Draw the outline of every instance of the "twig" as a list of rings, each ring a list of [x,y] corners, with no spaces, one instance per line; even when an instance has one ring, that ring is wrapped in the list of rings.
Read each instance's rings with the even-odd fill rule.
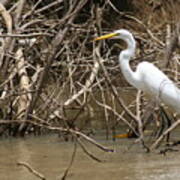
[[[23,9],[26,2],[26,0],[19,0],[18,3],[17,9],[16,10],[16,14],[14,20],[14,25],[16,26],[16,30],[19,26],[19,23],[22,12]]]
[[[128,122],[125,118],[114,109],[108,105],[107,104],[103,104],[99,102],[94,98],[95,102],[100,106],[108,110],[114,114],[116,117],[117,115],[118,120],[117,118],[117,122],[121,121],[120,120],[124,122],[138,137],[139,134],[138,133],[132,125],[132,124]]]
[[[71,129],[60,127],[56,127],[52,126],[44,120],[41,119],[34,116],[31,116],[36,119],[37,122],[29,120],[0,120],[0,124],[8,124],[17,123],[15,124],[27,123],[40,127],[53,131],[65,132],[75,134],[73,135],[79,136],[86,140],[90,143],[94,145],[100,149],[106,152],[113,152],[115,151],[111,148],[106,147],[102,145],[90,137],[86,135],[81,132],[77,131],[73,129]]]
[[[99,67],[99,63],[96,62],[98,61],[94,62],[94,67],[92,68],[92,72],[89,78],[88,80],[87,78],[87,80],[84,87],[70,98],[69,99],[65,101],[64,106],[68,106],[69,105],[73,102],[80,96],[86,92],[90,89],[90,87],[94,81],[96,77],[97,73],[98,75]]]
[[[56,1],[51,3],[46,6],[43,7],[43,8],[35,10],[33,14],[41,13],[42,12],[50,8],[63,2],[63,0],[56,0]]]
[[[71,168],[75,158],[75,156],[77,149],[77,137],[74,138],[76,138],[74,143],[74,147],[71,159],[69,164],[67,168],[64,173],[63,178],[62,176],[61,180],[65,180],[67,176],[70,169]]]
[[[88,151],[80,140],[81,139],[77,139],[78,143],[82,149],[85,153],[86,154],[92,159],[98,162],[103,162],[103,161],[96,157]]]
[[[111,89],[113,94],[116,98],[120,106],[124,109],[128,116],[134,120],[136,122],[138,122],[137,118],[127,107],[123,101],[119,96],[117,91],[113,85],[112,84],[107,71],[102,62],[103,62],[103,60],[100,54],[99,49],[100,48],[95,48],[96,55],[97,57],[96,59],[101,66],[101,68],[102,68],[107,82]]]
[[[4,37],[19,38],[30,38],[42,36],[53,36],[51,34],[47,33],[40,32],[42,33],[38,33],[26,34],[0,34],[0,37]]]
[[[178,46],[178,42],[180,31],[180,21],[177,25],[175,30],[173,34],[172,33],[172,37],[169,31],[168,34],[168,36],[166,42],[167,40],[164,56],[165,54],[164,67],[168,68],[166,67],[168,67],[174,51],[177,46]]]
[[[3,17],[6,24],[7,31],[8,33],[12,33],[12,18],[10,14],[2,4],[0,2],[0,13]],[[9,48],[10,42],[11,40],[8,38],[7,38],[3,41],[2,45],[2,49],[3,51],[1,52],[0,59],[0,67],[1,67],[3,63],[3,59],[7,50],[8,46]]]
[[[46,58],[46,64],[39,81],[37,85],[37,90],[38,90],[34,95],[30,104],[27,110],[25,119],[28,119],[29,115],[30,114],[31,114],[35,106],[40,93],[41,93],[42,88],[48,72],[50,67],[54,60],[56,54],[59,48],[59,46],[62,42],[66,35],[70,27],[71,26],[67,25],[66,26],[62,32],[61,28],[58,33],[57,33],[55,37],[52,41],[52,47],[49,53]],[[71,17],[68,21],[67,24],[71,24],[75,18],[77,14],[85,4],[86,4],[87,0],[84,1],[79,1],[79,6],[78,4],[77,8],[73,11],[76,12],[73,17],[72,15]],[[20,131],[22,130],[22,126],[19,130]]]
[[[46,180],[45,176],[44,175],[40,173],[28,164],[29,163],[23,162],[17,162],[18,167],[19,166],[23,166],[24,167],[31,173],[37,177],[42,180]]]
[[[151,145],[150,149],[151,151],[158,147],[158,146],[162,140],[163,140],[166,135],[168,135],[168,133],[169,133],[174,129],[180,124],[180,119],[178,120],[171,125],[167,130],[163,132],[161,136]]]
[[[110,0],[108,0],[109,5],[119,14],[122,16],[126,17],[132,20],[133,20],[139,24],[143,26],[143,27],[152,39],[160,45],[164,47],[166,45],[164,43],[154,36],[151,30],[139,19],[131,15],[126,14],[121,12],[112,4]]]

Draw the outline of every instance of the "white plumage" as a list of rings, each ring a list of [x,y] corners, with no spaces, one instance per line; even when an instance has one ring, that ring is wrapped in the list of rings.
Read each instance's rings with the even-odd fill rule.
[[[119,29],[121,30],[118,30],[113,33],[96,38],[95,40],[99,40],[104,39],[111,38],[115,37],[124,40],[127,44],[127,49],[124,50],[120,52],[119,59],[119,63],[123,74],[126,79],[130,84],[138,89],[143,91],[150,95],[159,99],[166,104],[170,106],[176,111],[180,113],[180,91],[176,86],[164,73],[151,63],[145,61],[140,63],[139,63],[135,71],[132,71],[132,70],[129,63],[130,59],[134,56],[134,54],[136,47],[136,43],[134,38],[132,34],[128,31],[124,29]]]

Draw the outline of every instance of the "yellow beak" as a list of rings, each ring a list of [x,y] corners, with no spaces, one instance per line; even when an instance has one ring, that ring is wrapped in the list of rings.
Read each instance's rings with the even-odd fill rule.
[[[100,40],[107,39],[114,37],[118,35],[117,33],[111,33],[109,34],[108,34],[95,38],[94,41]]]

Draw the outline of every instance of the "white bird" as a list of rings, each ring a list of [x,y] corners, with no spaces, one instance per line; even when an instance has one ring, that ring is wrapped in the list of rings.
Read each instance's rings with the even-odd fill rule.
[[[124,40],[127,44],[127,49],[124,50],[120,52],[119,57],[119,62],[121,69],[122,72],[127,81],[133,86],[142,91],[154,97],[159,99],[164,103],[170,106],[176,111],[180,113],[180,89],[178,89],[174,83],[159,69],[154,65],[151,63],[145,61],[138,64],[138,65],[135,71],[132,70],[130,66],[129,62],[131,59],[135,54],[136,44],[135,40],[133,36],[129,31],[124,29],[121,29],[109,34],[95,38],[95,40],[101,40],[111,38],[118,38]]]

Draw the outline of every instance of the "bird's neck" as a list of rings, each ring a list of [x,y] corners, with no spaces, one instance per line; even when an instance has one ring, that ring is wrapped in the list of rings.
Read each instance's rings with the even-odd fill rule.
[[[127,47],[128,48],[124,50],[120,53],[119,60],[120,65],[121,69],[122,72],[125,77],[130,84],[136,87],[137,85],[137,80],[136,73],[132,71],[132,70],[130,66],[129,62],[134,55],[135,51],[136,45],[135,41],[133,37],[128,38],[130,39],[126,39]]]

